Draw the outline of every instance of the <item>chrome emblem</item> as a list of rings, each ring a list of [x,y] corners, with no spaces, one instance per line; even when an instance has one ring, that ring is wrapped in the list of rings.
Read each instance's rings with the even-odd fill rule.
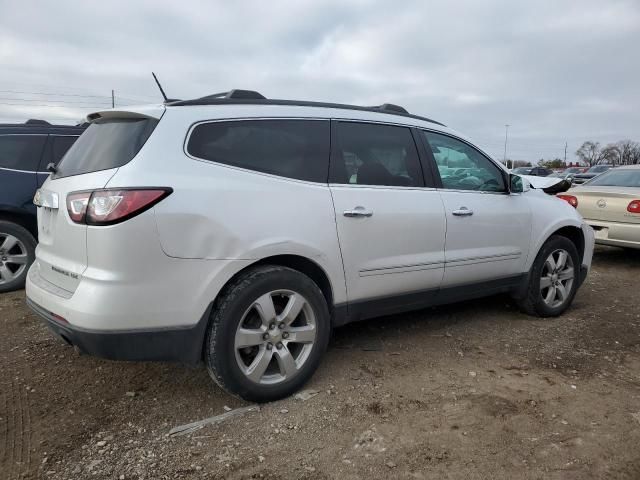
[[[597,206],[600,208],[604,208],[608,205],[607,204],[605,199],[601,199],[597,201]]]

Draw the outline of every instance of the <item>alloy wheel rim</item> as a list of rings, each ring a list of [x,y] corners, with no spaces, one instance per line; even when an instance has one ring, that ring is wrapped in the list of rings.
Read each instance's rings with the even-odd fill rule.
[[[248,380],[254,383],[269,385],[283,382],[297,375],[308,359],[316,339],[317,331],[316,318],[311,306],[305,297],[299,293],[291,290],[275,290],[258,297],[245,312],[237,328],[234,341],[234,349],[237,365]]]
[[[0,233],[0,285],[9,283],[21,275],[27,267],[27,261],[28,259],[27,250],[23,242],[16,237],[6,233]]]
[[[565,249],[557,249],[550,254],[545,261],[540,280],[540,290],[542,298],[545,304],[552,308],[556,308],[562,305],[567,301],[571,291],[575,276],[575,271],[573,261],[571,256]]]

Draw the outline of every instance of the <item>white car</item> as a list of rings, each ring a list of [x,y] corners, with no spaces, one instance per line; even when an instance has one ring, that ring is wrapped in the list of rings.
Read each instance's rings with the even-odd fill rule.
[[[353,321],[504,292],[511,294],[526,313],[556,317],[569,307],[590,266],[594,243],[593,232],[571,206],[514,176],[456,132],[435,121],[409,114],[398,106],[366,107],[266,99],[256,92],[235,90],[226,94],[150,106],[98,112],[87,116],[91,124],[37,193],[39,244],[26,284],[27,301],[57,335],[85,352],[110,359],[204,361],[213,379],[225,389],[248,400],[268,401],[291,394],[310,378],[325,351],[332,328]]]

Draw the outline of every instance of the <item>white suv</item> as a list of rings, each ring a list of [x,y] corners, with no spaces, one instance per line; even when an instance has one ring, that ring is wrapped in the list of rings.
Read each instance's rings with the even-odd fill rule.
[[[326,348],[332,328],[353,321],[503,292],[511,293],[525,312],[542,316],[558,316],[569,306],[590,265],[594,242],[593,233],[572,206],[516,177],[454,131],[437,122],[410,114],[395,105],[368,107],[266,99],[256,92],[235,90],[225,94],[158,105],[89,114],[90,125],[37,194],[39,243],[27,282],[28,302],[56,334],[85,352],[110,359],[204,361],[213,379],[227,391],[253,401],[268,401],[291,394],[312,376]]]

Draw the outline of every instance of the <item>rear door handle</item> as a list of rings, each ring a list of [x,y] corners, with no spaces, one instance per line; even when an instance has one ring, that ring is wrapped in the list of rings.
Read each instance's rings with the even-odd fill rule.
[[[364,207],[360,206],[358,206],[351,210],[345,210],[342,214],[346,217],[370,217],[373,215],[373,211],[369,210]]]
[[[463,206],[458,209],[453,211],[453,215],[458,216],[469,216],[473,215],[473,211],[464,206]]]

